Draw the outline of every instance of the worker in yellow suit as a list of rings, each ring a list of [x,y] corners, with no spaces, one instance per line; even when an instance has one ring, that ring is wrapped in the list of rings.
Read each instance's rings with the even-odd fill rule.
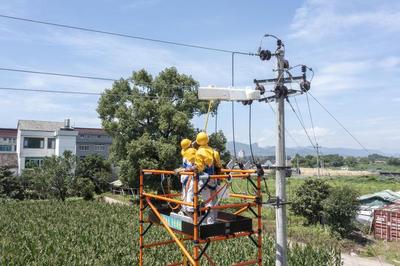
[[[181,142],[182,167],[181,170],[192,170],[194,166],[195,160],[196,149],[191,146],[191,140],[187,139],[183,139]],[[193,202],[193,192],[194,194],[193,187],[193,177],[186,175],[181,175],[182,191],[182,200],[188,202]],[[193,212],[193,207],[182,205],[181,211],[187,215],[191,215]]]
[[[196,138],[196,142],[198,146],[195,156],[195,165],[194,169],[199,175],[199,189],[201,192],[200,194],[204,202],[206,202],[205,207],[211,207],[215,206],[218,200],[218,195],[214,195],[217,193],[218,183],[216,179],[210,179],[209,175],[219,174],[221,168],[221,164],[219,152],[215,150],[208,146],[208,135],[204,132],[199,132]],[[215,222],[217,214],[215,210],[211,210],[206,219],[207,224],[211,224]]]

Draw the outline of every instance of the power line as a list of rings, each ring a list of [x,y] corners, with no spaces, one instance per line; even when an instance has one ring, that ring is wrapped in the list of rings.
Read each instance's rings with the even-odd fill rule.
[[[0,13],[0,17],[15,20],[33,23],[64,28],[83,31],[114,36],[122,37],[159,43],[184,47],[191,48],[199,49],[218,52],[227,53],[232,53],[252,56],[257,54],[254,53],[237,51],[204,46],[195,44],[190,44],[178,42],[164,40],[146,37],[114,32],[102,30],[70,25],[51,22],[47,21],[30,19],[26,18],[12,16],[1,14]]]
[[[289,130],[285,129],[285,131],[295,144],[297,147],[301,147],[300,146],[296,140],[291,134]],[[268,104],[273,113],[276,114],[276,112],[269,101],[268,102],[268,98],[266,101]]]
[[[252,105],[250,102],[249,107],[249,123],[248,121],[249,125],[249,139],[250,149],[252,161],[253,165],[254,164],[256,163],[254,157],[254,155],[252,145]]]
[[[102,94],[100,93],[90,92],[72,91],[67,91],[40,89],[30,89],[20,88],[4,87],[0,87],[0,90],[17,91],[37,92],[44,93],[50,93],[67,94],[86,95],[94,95],[99,96]]]
[[[232,101],[231,104],[231,114],[232,132],[232,136],[233,144],[234,154],[235,164],[237,161],[236,149],[235,132],[235,116],[234,101]],[[231,86],[234,87],[235,81],[235,63],[234,59],[235,57],[235,53],[232,53],[231,56]]]
[[[6,71],[24,73],[36,74],[45,75],[58,76],[75,78],[86,79],[96,80],[109,81],[116,81],[117,79],[102,77],[88,76],[72,74],[60,73],[51,72],[39,71],[34,70],[20,69],[10,68],[0,67],[0,71]]]
[[[79,95],[100,96],[103,94],[99,92],[87,92],[79,91],[59,90],[39,89],[16,88],[13,87],[0,87],[0,90],[15,91],[26,92],[47,93],[64,94]],[[136,97],[136,98],[157,99],[165,99],[169,100],[172,98],[166,97],[155,96],[143,95],[135,95],[131,94],[131,95]],[[109,95],[112,94],[119,95],[121,94],[110,92],[106,93]],[[181,86],[182,89],[185,86]]]
[[[309,99],[307,92],[306,93],[306,99],[307,101],[308,111],[311,123],[313,133],[316,146],[317,160],[318,177],[320,177],[320,156],[319,147],[316,136],[313,119],[311,110],[310,106]]]
[[[370,151],[354,136],[339,120],[320,102],[309,92],[308,93],[323,109],[339,124],[353,139],[354,140],[358,143],[363,150],[367,152],[367,154],[370,154]]]
[[[307,137],[310,142],[310,143],[315,150],[316,148],[311,139],[307,131],[305,126],[302,122],[298,115],[293,106],[287,97],[286,99],[290,106],[292,110],[296,116],[301,125],[305,132]]]

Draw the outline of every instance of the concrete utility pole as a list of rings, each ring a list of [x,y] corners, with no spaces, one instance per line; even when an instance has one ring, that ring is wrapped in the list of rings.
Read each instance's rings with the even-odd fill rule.
[[[277,120],[276,128],[277,132],[276,153],[276,196],[277,200],[276,213],[276,266],[287,266],[287,234],[286,225],[287,227],[286,206],[284,203],[286,202],[286,159],[285,152],[285,114],[284,110],[285,94],[281,94],[276,99],[276,122]],[[276,52],[278,73],[277,87],[280,88],[284,86],[284,50],[279,46]]]

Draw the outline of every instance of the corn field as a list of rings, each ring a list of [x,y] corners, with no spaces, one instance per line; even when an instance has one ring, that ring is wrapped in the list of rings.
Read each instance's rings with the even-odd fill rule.
[[[138,218],[137,207],[109,205],[100,202],[72,201],[60,202],[50,201],[0,202],[0,259],[1,265],[138,265]],[[302,245],[293,244],[289,251],[289,265],[341,265],[340,251],[334,247]],[[253,243],[247,238],[242,238],[219,243],[211,244],[208,250],[208,255],[212,257],[217,265],[228,265],[246,259],[255,258],[256,250]],[[182,256],[175,245],[147,249],[145,255],[145,265],[163,265],[181,260]],[[274,265],[274,241],[269,237],[264,235],[264,265]],[[170,237],[159,227],[153,226],[146,235],[146,239],[162,240]],[[202,261],[202,265],[207,265],[206,261]]]

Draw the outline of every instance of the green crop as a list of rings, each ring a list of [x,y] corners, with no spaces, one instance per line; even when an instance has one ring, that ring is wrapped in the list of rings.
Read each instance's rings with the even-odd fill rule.
[[[0,203],[0,265],[138,265],[138,214],[137,207],[110,205],[99,202],[73,201],[60,202],[46,201],[28,201],[24,202],[10,202]],[[228,265],[243,260],[256,258],[256,249],[253,243],[247,238],[241,238],[210,244],[207,254],[212,257],[217,265]],[[340,251],[333,247],[318,247],[307,245],[292,245],[288,255],[290,265],[340,265]],[[163,265],[181,260],[182,256],[175,244],[145,250],[145,265]],[[274,265],[274,241],[265,234],[264,239],[263,253],[264,265]],[[146,242],[170,239],[161,227],[153,226],[146,235]],[[206,261],[202,259],[202,265],[207,265]],[[191,242],[186,245],[191,249]]]

